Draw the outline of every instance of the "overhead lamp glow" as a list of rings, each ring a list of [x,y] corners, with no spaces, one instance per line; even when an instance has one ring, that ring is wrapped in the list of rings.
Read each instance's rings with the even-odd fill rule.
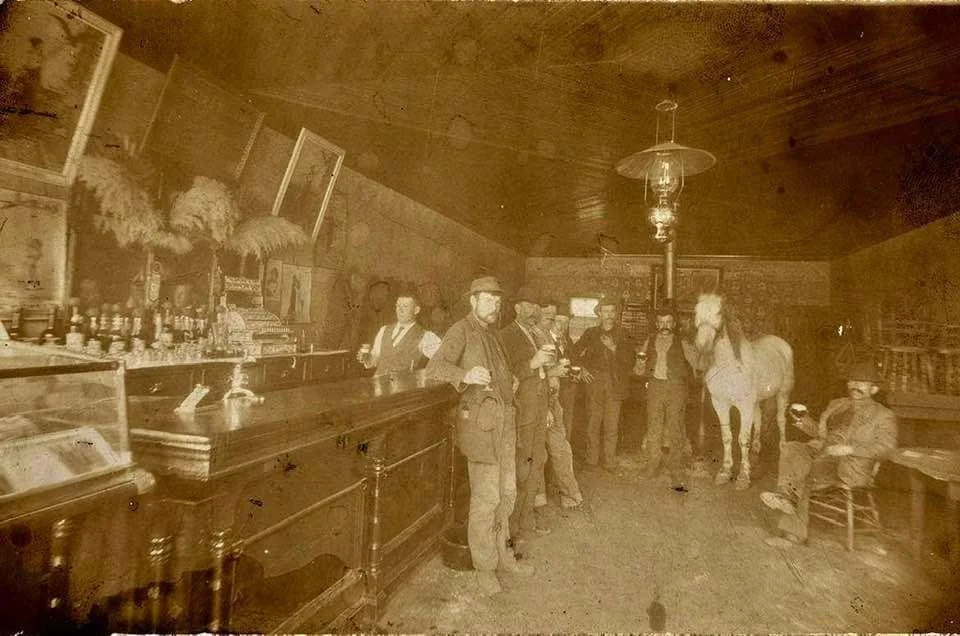
[[[665,100],[657,104],[656,141],[655,145],[624,158],[616,164],[616,171],[625,177],[644,180],[644,200],[647,201],[647,192],[652,191],[656,197],[656,203],[649,211],[648,220],[656,229],[655,239],[660,242],[669,242],[673,237],[673,229],[678,223],[677,212],[679,196],[684,187],[686,176],[706,171],[716,163],[715,156],[706,151],[677,144],[674,140],[675,126],[676,102]],[[668,141],[661,141],[661,117],[669,117],[670,133]]]

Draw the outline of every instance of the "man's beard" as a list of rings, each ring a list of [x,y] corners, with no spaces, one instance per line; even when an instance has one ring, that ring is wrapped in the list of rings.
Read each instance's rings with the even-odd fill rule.
[[[491,310],[485,314],[481,314],[475,311],[475,316],[482,322],[489,324],[494,324],[498,321],[499,317],[499,310]]]
[[[663,327],[658,330],[658,333],[665,335],[671,334],[673,333],[673,329],[671,328]]]

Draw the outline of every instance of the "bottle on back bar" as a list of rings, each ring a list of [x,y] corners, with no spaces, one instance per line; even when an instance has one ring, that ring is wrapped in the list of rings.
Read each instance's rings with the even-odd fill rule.
[[[7,329],[9,337],[14,340],[19,339],[21,335],[20,331],[21,327],[22,309],[20,306],[15,306],[13,310],[10,324]]]
[[[49,310],[46,328],[42,334],[43,342],[45,344],[56,344],[57,340],[56,322],[57,320],[57,310],[56,306],[52,306]]]

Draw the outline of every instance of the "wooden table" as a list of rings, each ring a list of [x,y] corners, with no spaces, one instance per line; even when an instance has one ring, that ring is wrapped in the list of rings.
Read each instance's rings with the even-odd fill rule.
[[[911,534],[915,554],[919,556],[922,552],[925,498],[925,476],[947,483],[947,508],[950,539],[950,558],[951,566],[955,573],[960,573],[960,525],[957,518],[957,513],[960,508],[960,451],[928,448],[898,448],[890,459],[894,463],[910,469],[910,475],[912,499]]]

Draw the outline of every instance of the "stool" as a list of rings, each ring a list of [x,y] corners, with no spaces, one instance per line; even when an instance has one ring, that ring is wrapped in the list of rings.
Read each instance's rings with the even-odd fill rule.
[[[879,533],[883,531],[873,491],[873,484],[863,487],[839,486],[825,490],[811,492],[809,500],[809,515],[820,519],[833,525],[846,528],[846,546],[849,551],[854,550],[854,536],[858,533]],[[858,496],[862,496],[866,503],[857,503]]]

